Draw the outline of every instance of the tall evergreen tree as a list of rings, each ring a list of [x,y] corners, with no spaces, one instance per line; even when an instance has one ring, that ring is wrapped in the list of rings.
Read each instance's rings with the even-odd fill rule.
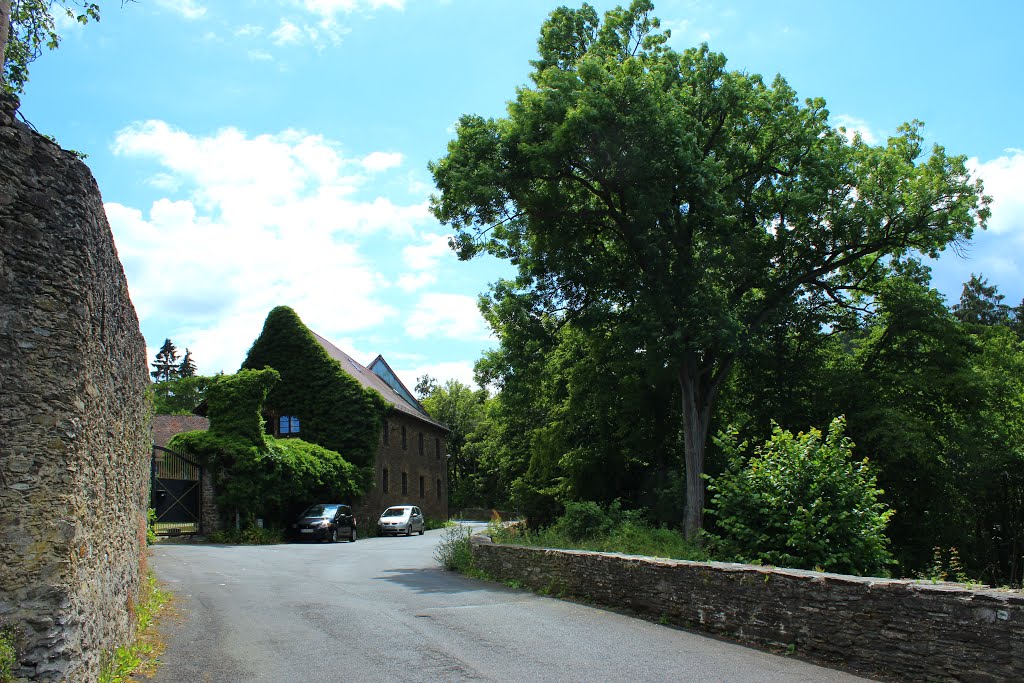
[[[182,378],[193,377],[196,375],[196,366],[192,360],[190,349],[186,348],[186,352],[183,357],[181,362],[177,368],[178,376]]]
[[[156,355],[155,360],[151,365],[155,369],[151,372],[154,382],[160,382],[178,378],[180,376],[177,362],[179,355],[175,346],[169,338],[167,338]]]
[[[989,326],[999,324],[1009,324],[1011,308],[1002,302],[1005,296],[999,293],[996,285],[989,285],[987,278],[972,274],[970,280],[964,284],[959,303],[952,307],[953,314],[962,322],[970,324]]]

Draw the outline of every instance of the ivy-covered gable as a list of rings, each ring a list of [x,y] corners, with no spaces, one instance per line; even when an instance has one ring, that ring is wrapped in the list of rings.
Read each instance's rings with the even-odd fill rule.
[[[270,390],[265,403],[266,412],[274,416],[285,415],[299,417],[302,438],[339,453],[359,467],[368,467],[374,463],[386,403],[377,392],[364,388],[332,359],[295,312],[290,307],[278,306],[269,313],[261,333],[250,349],[242,365],[243,369],[274,368],[282,380]]]
[[[234,375],[220,375],[212,378],[206,397],[210,425],[208,430],[181,433],[171,439],[170,446],[190,453],[208,467],[213,476],[217,503],[223,514],[238,513],[250,526],[258,516],[271,526],[281,527],[312,501],[345,501],[362,493],[367,483],[367,476],[337,452],[299,439],[278,440],[264,433],[262,412],[265,399],[279,381],[279,372],[268,368],[261,370],[242,370]]]

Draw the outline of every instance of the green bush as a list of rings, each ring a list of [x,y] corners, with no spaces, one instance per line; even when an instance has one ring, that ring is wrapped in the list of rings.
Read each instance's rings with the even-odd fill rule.
[[[708,536],[717,554],[739,561],[852,574],[882,574],[893,562],[884,531],[893,513],[878,499],[882,493],[867,460],[855,461],[852,456],[853,443],[844,436],[845,421],[841,416],[832,422],[825,440],[817,428],[795,436],[775,425],[771,438],[748,457],[748,444],[738,444],[735,432],[720,435],[715,441],[729,458],[727,471],[707,483],[712,508],[707,511],[716,522],[717,532]]]
[[[680,532],[667,528],[651,526],[644,510],[622,510],[618,500],[604,508],[595,503],[586,501],[566,504],[566,512],[546,529],[534,530],[521,524],[492,527],[491,534],[495,542],[541,547],[614,552],[664,558],[700,561],[709,559],[705,551],[686,540]]]
[[[471,572],[474,568],[470,545],[470,540],[473,528],[456,523],[449,523],[445,528],[440,541],[435,548],[434,556],[441,566],[446,569],[467,573]]]
[[[0,683],[8,683],[14,680],[13,675],[14,668],[17,663],[17,653],[15,645],[16,638],[15,629],[9,626],[0,627]]]
[[[563,535],[571,541],[578,542],[588,538],[607,535],[614,524],[607,511],[601,508],[597,503],[590,501],[566,502],[564,512],[551,528],[557,533]]]

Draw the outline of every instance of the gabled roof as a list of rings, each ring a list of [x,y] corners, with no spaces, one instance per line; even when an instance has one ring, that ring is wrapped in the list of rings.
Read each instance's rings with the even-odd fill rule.
[[[376,364],[380,369],[387,368],[388,380],[368,368],[361,365],[343,351],[315,332],[313,332],[314,337],[333,359],[338,362],[343,370],[358,381],[363,387],[375,390],[397,411],[444,430],[449,431],[446,426],[432,418],[402,383],[380,355],[371,365]]]

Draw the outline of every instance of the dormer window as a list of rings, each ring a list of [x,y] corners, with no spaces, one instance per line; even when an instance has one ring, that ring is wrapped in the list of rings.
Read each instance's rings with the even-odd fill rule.
[[[278,418],[278,435],[285,436],[297,435],[300,431],[300,421],[298,416],[291,416],[283,415]]]

